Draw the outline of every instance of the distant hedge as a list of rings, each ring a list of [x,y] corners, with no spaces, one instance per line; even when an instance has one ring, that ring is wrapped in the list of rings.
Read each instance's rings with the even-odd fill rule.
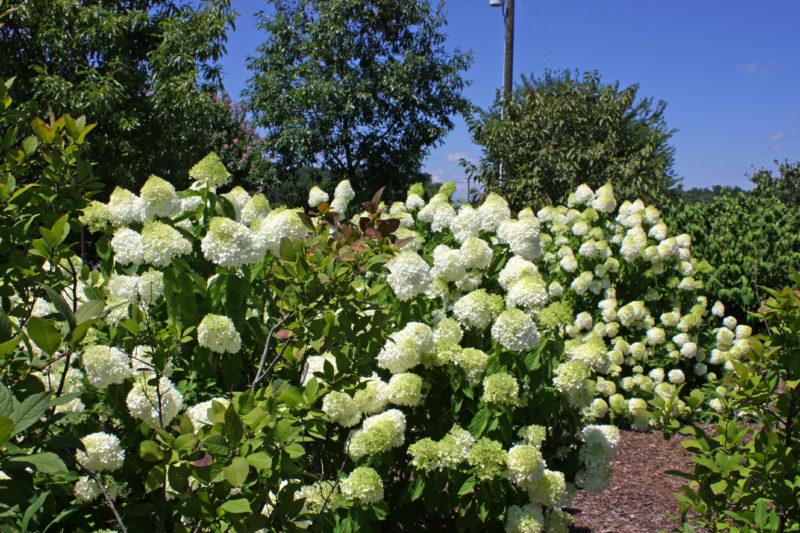
[[[756,285],[780,288],[789,283],[790,265],[800,269],[800,212],[782,202],[774,195],[766,192],[724,192],[708,203],[688,204],[684,203],[667,210],[664,217],[671,231],[681,230],[691,235],[693,255],[707,260],[716,269],[707,281],[706,290],[709,298],[716,297],[725,304],[727,313],[749,322],[748,312],[757,310],[759,292],[762,299],[767,296]]]

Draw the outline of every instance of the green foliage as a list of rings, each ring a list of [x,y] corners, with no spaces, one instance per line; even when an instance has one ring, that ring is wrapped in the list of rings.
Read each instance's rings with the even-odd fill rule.
[[[470,63],[470,55],[457,51],[450,55],[445,49],[445,16],[441,6],[433,10],[428,0],[401,2],[389,0],[273,0],[274,15],[261,14],[258,26],[269,35],[247,67],[253,72],[246,95],[257,124],[267,130],[262,150],[277,155],[274,170],[278,183],[290,180],[296,168],[320,167],[332,172],[337,180],[348,179],[360,196],[385,185],[387,199],[398,199],[420,167],[429,148],[436,145],[453,126],[451,115],[467,112],[470,104],[460,95],[465,83],[460,76]]]
[[[706,204],[677,204],[665,211],[665,220],[673,231],[680,229],[690,235],[697,255],[707,260],[714,268],[706,286],[709,296],[724,303],[728,313],[743,321],[750,321],[748,313],[759,308],[759,286],[781,286],[788,282],[786,275],[791,265],[800,263],[800,217],[796,209],[783,203],[772,193],[740,192],[724,192]]]
[[[97,189],[101,188],[86,157],[86,136],[95,126],[86,124],[85,116],[75,119],[67,114],[48,123],[36,117],[28,126],[23,121],[25,115],[15,107],[8,93],[14,79],[0,84],[0,126],[3,142],[2,176],[0,180],[0,296],[9,315],[27,319],[37,302],[44,294],[42,286],[46,285],[58,291],[65,287],[61,275],[71,271],[66,278],[74,278],[75,265],[69,261],[76,251],[72,247],[78,235],[84,236],[76,217]],[[17,176],[27,176],[28,183],[18,181]],[[73,312],[77,310],[73,301]]]
[[[661,206],[673,195],[670,188],[677,183],[673,168],[674,150],[668,143],[674,131],[667,128],[664,115],[666,105],[662,100],[655,104],[651,98],[637,99],[638,85],[620,90],[618,82],[603,85],[597,72],[587,72],[579,79],[568,71],[557,73],[548,71],[541,78],[523,77],[515,87],[508,103],[503,105],[499,91],[494,106],[467,121],[474,141],[483,147],[482,160],[476,165],[461,161],[468,174],[490,191],[503,195],[516,210],[529,205],[537,208],[547,200],[556,205],[565,203],[569,193],[583,182],[594,188],[610,182],[621,199],[639,199]]]
[[[760,169],[753,174],[750,179],[756,186],[755,193],[777,198],[777,200],[789,207],[796,208],[800,206],[800,162],[791,163],[786,160],[782,163],[776,160],[775,164],[778,170],[778,176],[773,176],[772,171],[764,168]]]
[[[318,186],[323,190],[330,191],[334,188],[337,182],[331,172],[327,170],[307,167],[303,167],[292,172],[291,179],[287,179],[278,183],[270,189],[268,197],[272,205],[298,206],[307,204],[308,196],[308,191],[314,186]]]
[[[715,185],[710,188],[699,188],[683,189],[681,185],[678,184],[677,191],[683,201],[689,204],[695,204],[699,203],[706,204],[711,202],[717,197],[725,193],[734,193],[742,191],[739,187],[734,187]]]
[[[148,0],[131,3],[66,0],[33,0],[16,4],[0,30],[4,51],[0,59],[0,78],[18,76],[14,88],[16,100],[25,103],[29,116],[46,116],[50,108],[57,115],[68,113],[82,114],[97,123],[88,157],[97,163],[96,172],[106,182],[109,193],[117,185],[138,187],[149,174],[154,173],[183,187],[187,168],[214,147],[211,135],[228,114],[228,107],[212,98],[221,87],[221,70],[217,63],[223,55],[227,29],[233,26],[234,16],[228,0],[201,1],[197,7],[169,0]],[[2,0],[0,12],[12,4],[7,0]]]
[[[76,396],[66,393],[63,382],[55,383],[52,392],[42,390],[41,382],[32,376],[54,361],[66,359],[68,366],[77,345],[97,318],[97,301],[79,302],[76,291],[82,263],[75,255],[76,239],[83,235],[76,216],[99,186],[85,157],[87,134],[94,128],[81,117],[74,120],[69,114],[47,123],[36,117],[28,126],[8,95],[10,80],[0,85],[0,129],[3,141],[2,173],[0,179],[0,377],[0,468],[14,483],[0,483],[0,511],[3,531],[30,531],[39,529],[38,512],[51,513],[54,518],[60,511],[51,507],[53,490],[57,490],[57,484],[44,491],[39,483],[45,479],[63,481],[78,477],[67,468],[74,465],[63,448],[76,446],[67,438],[53,439],[51,429],[56,409]],[[59,326],[45,316],[58,314],[63,321]],[[31,355],[21,358],[20,347]],[[29,179],[27,184],[20,183],[16,177]],[[51,305],[43,305],[45,297]]]
[[[708,413],[715,421],[710,435],[696,425],[680,430],[692,438],[681,443],[693,453],[694,471],[690,473],[672,472],[690,480],[676,496],[680,502],[681,519],[685,522],[682,532],[706,531],[775,532],[800,531],[800,472],[797,465],[797,451],[800,446],[800,430],[798,426],[800,411],[800,276],[794,271],[792,284],[779,291],[764,289],[770,296],[754,318],[766,322],[768,335],[758,336],[749,355],[749,365],[738,361],[726,382],[727,393],[713,395],[716,409]]]

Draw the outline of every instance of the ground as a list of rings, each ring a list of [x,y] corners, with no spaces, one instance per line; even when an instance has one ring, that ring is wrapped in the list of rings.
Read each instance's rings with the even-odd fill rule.
[[[594,495],[579,491],[571,506],[575,516],[571,533],[653,533],[664,530],[670,531],[679,524],[665,516],[665,512],[677,515],[679,503],[671,494],[679,491],[684,479],[666,474],[668,470],[691,470],[690,454],[680,445],[681,435],[666,441],[660,432],[642,433],[622,430],[618,453],[611,464],[613,475],[609,486],[601,495]]]

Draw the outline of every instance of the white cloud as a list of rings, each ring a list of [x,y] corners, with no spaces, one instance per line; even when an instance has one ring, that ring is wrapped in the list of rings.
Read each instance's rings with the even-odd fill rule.
[[[774,61],[770,61],[765,65],[758,63],[749,63],[740,65],[735,69],[738,71],[744,71],[749,75],[753,75],[764,76],[768,70],[774,66]]]
[[[768,136],[768,139],[772,142],[771,149],[773,151],[780,151],[786,149],[786,141],[800,140],[800,131],[788,131],[782,130]]]
[[[449,162],[454,163],[458,163],[461,158],[473,163],[475,162],[475,158],[462,151],[453,151],[445,154],[445,159]]]

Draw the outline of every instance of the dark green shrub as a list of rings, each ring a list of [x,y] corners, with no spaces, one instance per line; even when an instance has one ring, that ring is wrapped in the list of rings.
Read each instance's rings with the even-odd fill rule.
[[[748,312],[757,310],[759,303],[759,286],[784,286],[788,281],[786,274],[791,265],[800,263],[800,216],[795,208],[787,206],[773,195],[741,192],[725,193],[713,199],[710,203],[690,205],[683,203],[666,210],[664,218],[673,232],[679,229],[691,235],[694,254],[707,260],[715,269],[707,281],[706,290],[709,298],[717,298],[725,304],[727,312],[741,321],[749,321]]]
[[[538,208],[547,197],[554,205],[566,203],[568,194],[583,182],[595,189],[610,182],[621,199],[639,199],[659,206],[676,193],[672,188],[677,181],[673,168],[674,148],[668,143],[674,131],[669,129],[664,118],[665,102],[639,97],[637,84],[621,89],[618,82],[604,84],[597,72],[587,72],[581,77],[568,72],[548,72],[539,78],[523,76],[505,105],[499,95],[491,108],[468,120],[474,142],[482,146],[483,152],[480,163],[473,165],[462,161],[467,173],[487,190],[502,194],[516,210],[531,205]]]

